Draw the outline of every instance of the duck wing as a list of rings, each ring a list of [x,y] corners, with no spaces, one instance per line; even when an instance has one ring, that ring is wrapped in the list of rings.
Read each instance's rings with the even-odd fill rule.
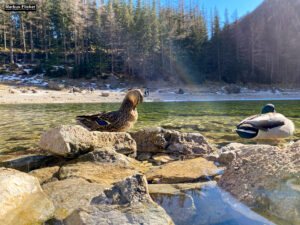
[[[119,111],[112,111],[110,112],[105,112],[97,114],[91,115],[84,115],[78,116],[76,117],[76,121],[83,125],[92,130],[97,130],[102,129],[113,123],[115,123],[118,119],[119,115]]]
[[[283,118],[278,113],[277,115],[273,113],[268,113],[266,114],[261,114],[250,117],[242,121],[237,127],[237,128],[241,128],[244,125],[250,125],[254,128],[259,129],[257,130],[262,130],[266,131],[266,130],[281,126],[285,124]]]

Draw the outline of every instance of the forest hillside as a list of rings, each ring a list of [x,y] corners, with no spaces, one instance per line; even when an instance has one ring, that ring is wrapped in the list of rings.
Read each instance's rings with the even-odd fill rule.
[[[180,81],[198,83],[206,81],[217,81],[231,83],[244,83],[253,82],[270,84],[291,82],[300,84],[300,61],[297,53],[300,52],[300,13],[300,0],[266,0],[254,11],[239,19],[237,12],[231,16],[227,12],[209,11],[200,5],[190,5],[183,0],[171,1],[127,0],[32,0],[37,6],[37,12],[5,12],[1,6],[0,15],[0,67],[0,74],[4,64],[14,64],[18,62],[35,64],[35,68],[30,72],[35,73],[45,73],[50,77],[88,78],[97,78],[112,74],[130,80],[164,80],[168,82],[175,82]],[[16,0],[12,1],[2,0],[1,3],[20,3]],[[224,21],[220,21],[220,13],[224,13]]]

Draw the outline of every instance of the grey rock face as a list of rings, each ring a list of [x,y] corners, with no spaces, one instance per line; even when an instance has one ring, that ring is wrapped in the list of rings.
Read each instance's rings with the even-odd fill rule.
[[[149,195],[146,178],[143,175],[137,174],[117,182],[111,189],[103,191],[105,193],[93,198],[90,205],[76,210],[68,217],[64,221],[64,225],[74,225],[123,224],[127,225],[132,224],[159,224],[157,225],[173,224],[172,220],[165,212],[163,208],[162,208],[152,201]]]
[[[58,127],[51,129],[47,131],[41,136],[40,143],[40,147],[45,150],[49,151],[55,154],[67,157],[73,157],[77,155],[91,151],[98,148],[109,147],[114,147],[117,152],[121,153],[136,156],[136,144],[129,134],[124,132],[101,132],[95,131],[91,132],[79,125],[73,126],[69,126],[63,125]]]
[[[135,132],[130,134],[136,142],[137,146],[139,152],[146,152],[176,154],[191,155],[197,155],[197,156],[211,153],[213,151],[211,147],[203,135],[196,133],[181,133],[177,131],[163,129],[159,127],[155,127],[157,128],[152,128]]]

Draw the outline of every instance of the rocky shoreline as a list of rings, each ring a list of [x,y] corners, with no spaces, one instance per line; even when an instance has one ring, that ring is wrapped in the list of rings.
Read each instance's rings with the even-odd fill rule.
[[[67,126],[63,125],[47,131],[43,134],[40,140],[40,149],[30,152],[0,156],[0,198],[2,202],[2,207],[0,211],[0,224],[38,224],[53,225],[120,224],[165,224],[184,223],[192,216],[201,212],[196,212],[196,207],[188,192],[198,190],[219,187],[228,192],[238,200],[246,204],[250,207],[263,207],[274,216],[297,223],[300,221],[298,203],[300,199],[299,188],[297,181],[299,174],[299,162],[300,141],[281,149],[277,147],[265,145],[245,145],[234,143],[215,151],[200,133],[181,133],[177,131],[163,129],[158,127],[129,133],[90,132],[80,126]],[[173,212],[165,209],[153,201],[153,197],[161,194],[182,196],[187,201],[191,201],[190,210],[177,210]],[[199,224],[208,224],[211,218],[201,217]]]

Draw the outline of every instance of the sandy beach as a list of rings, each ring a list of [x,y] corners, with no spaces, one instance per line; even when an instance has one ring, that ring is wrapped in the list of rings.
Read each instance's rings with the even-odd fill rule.
[[[72,92],[68,89],[58,91],[56,90],[49,90],[43,87],[33,86],[13,86],[5,84],[0,84],[0,104],[22,104],[45,103],[90,103],[121,102],[125,95],[127,89],[105,90],[95,90],[91,91],[87,89],[81,89],[81,92]],[[213,88],[208,89],[203,86],[194,87],[184,87],[184,94],[178,94],[177,88],[171,87],[161,88],[150,90],[150,95],[144,99],[145,102],[160,102],[183,101],[220,101],[243,100],[295,100],[300,99],[300,90],[276,91],[275,92],[270,90],[256,91],[244,89],[239,94],[230,94],[220,91],[221,90],[212,91]]]

